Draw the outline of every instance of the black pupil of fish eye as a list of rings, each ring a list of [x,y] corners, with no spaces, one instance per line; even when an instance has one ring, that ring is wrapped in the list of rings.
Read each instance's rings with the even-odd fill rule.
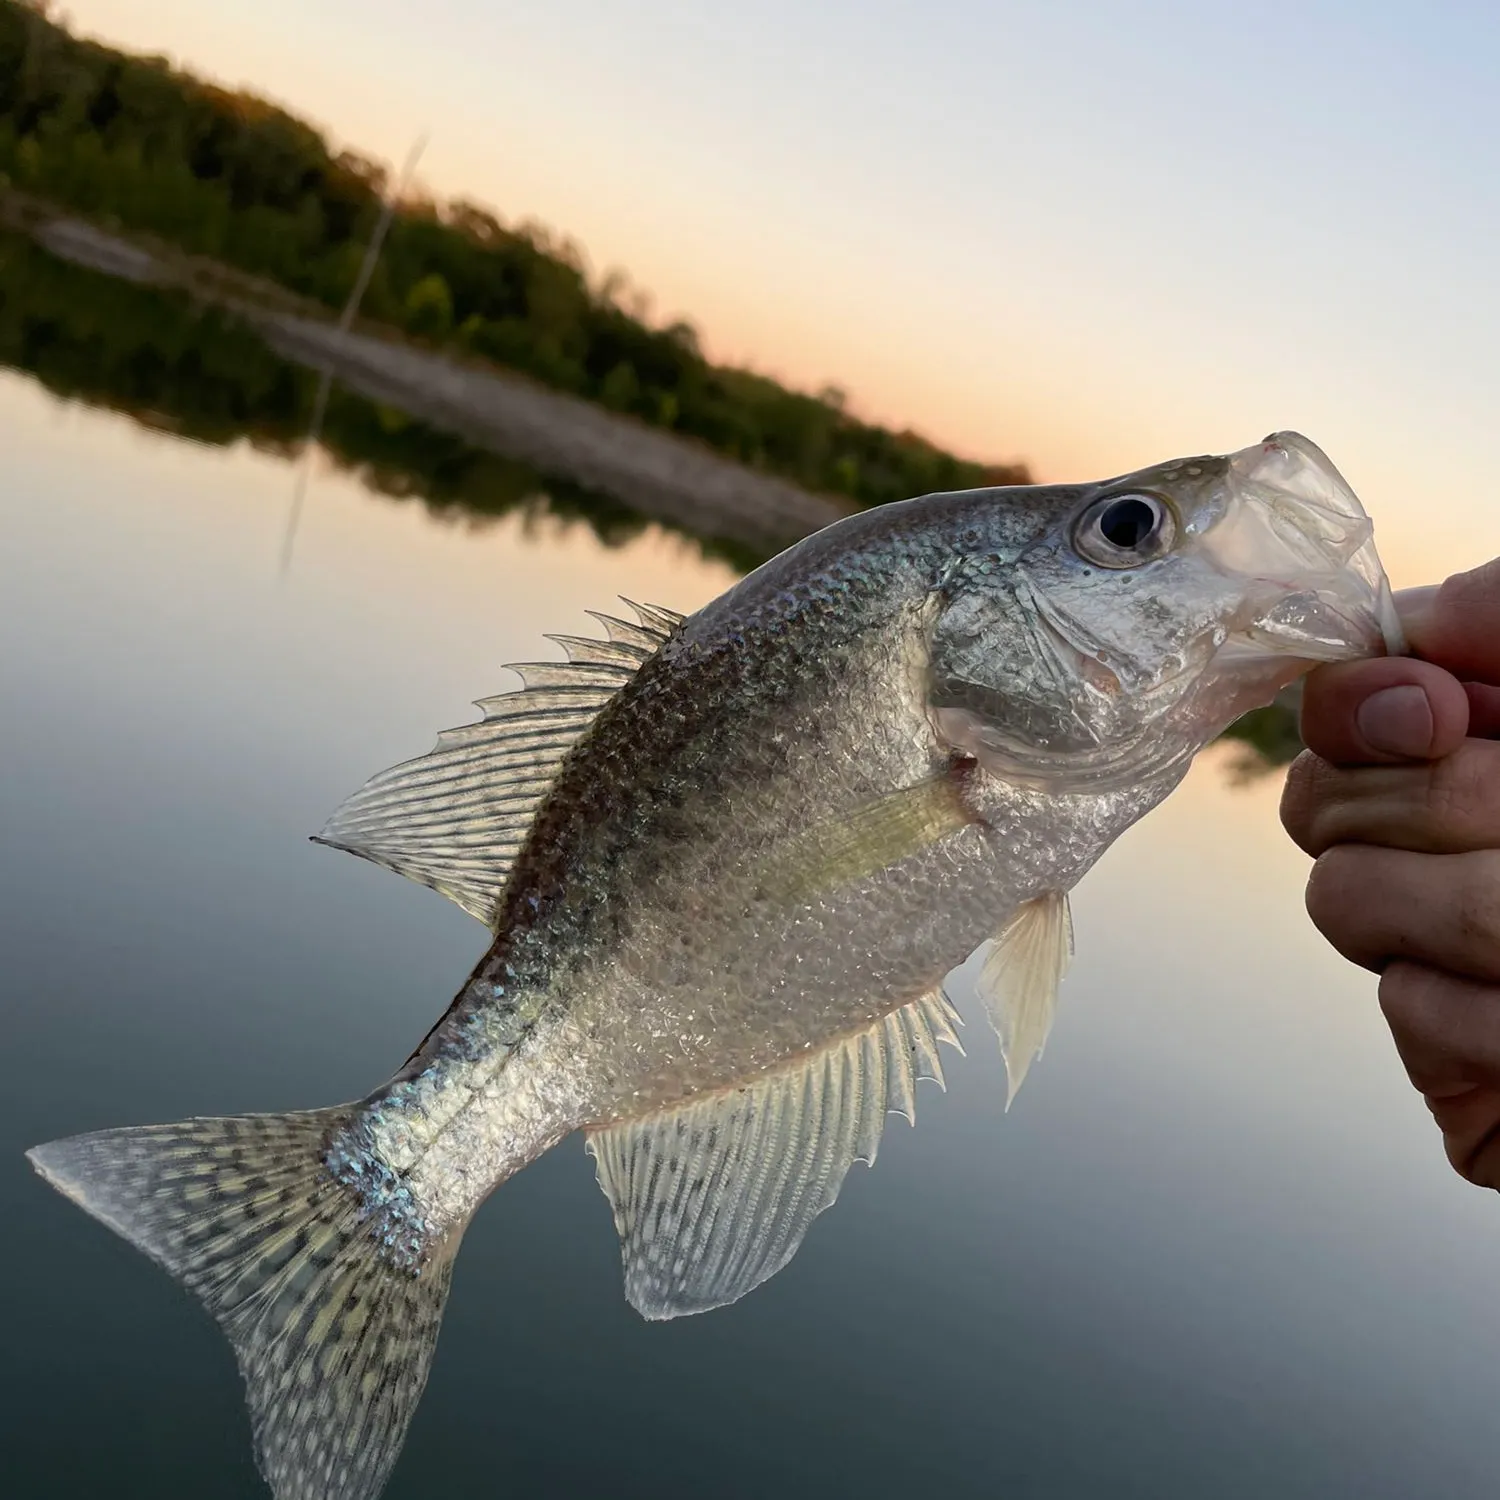
[[[1147,500],[1137,497],[1125,497],[1110,504],[1099,517],[1099,528],[1102,535],[1111,545],[1122,550],[1134,550],[1147,541],[1157,527],[1158,515],[1156,508]]]

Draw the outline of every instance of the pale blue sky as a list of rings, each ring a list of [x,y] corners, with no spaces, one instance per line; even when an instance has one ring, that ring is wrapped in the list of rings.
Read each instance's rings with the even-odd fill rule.
[[[598,268],[620,265],[653,294],[660,316],[690,316],[714,355],[747,361],[802,384],[844,384],[861,410],[987,457],[1026,456],[1043,478],[1091,478],[1175,454],[1239,446],[1278,426],[1301,427],[1332,453],[1374,511],[1399,584],[1500,551],[1492,453],[1500,396],[1495,347],[1500,328],[1500,7],[1476,4],[1047,2],[1043,0],[760,0],[753,8],[699,0],[255,0],[71,0],[80,27],[269,93],[367,152],[399,160],[420,129],[432,132],[423,175],[438,192],[466,192],[513,219],[533,215],[575,236]]]

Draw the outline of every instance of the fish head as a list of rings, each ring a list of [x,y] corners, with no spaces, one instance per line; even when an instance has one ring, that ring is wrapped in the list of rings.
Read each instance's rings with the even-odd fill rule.
[[[1173,461],[1090,487],[1064,490],[1036,534],[1009,559],[966,555],[955,560],[934,603],[927,702],[941,741],[1003,777],[1058,789],[1106,788],[1177,768],[1242,714],[1265,703],[1314,664],[1405,650],[1391,592],[1373,543],[1371,523],[1350,487],[1315,444],[1295,433],[1280,433],[1235,454]]]

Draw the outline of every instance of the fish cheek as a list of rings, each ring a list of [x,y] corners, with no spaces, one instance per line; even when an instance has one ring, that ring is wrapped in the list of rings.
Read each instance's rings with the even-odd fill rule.
[[[928,711],[940,740],[948,747],[984,760],[986,748],[1004,747],[1009,752],[1084,750],[1097,743],[1083,712],[1073,651],[1061,648],[1050,625],[1040,618],[1035,591],[1026,575],[1017,574],[1003,580],[991,575],[981,587],[963,588],[945,600],[931,627],[925,689]]]
[[[1058,703],[1036,698],[1014,698],[984,685],[947,679],[933,684],[929,696],[929,709],[941,743],[958,754],[986,763],[997,751],[1008,756],[1022,750],[1062,753],[1087,751],[1098,747],[1099,737],[1079,708],[1077,699]]]

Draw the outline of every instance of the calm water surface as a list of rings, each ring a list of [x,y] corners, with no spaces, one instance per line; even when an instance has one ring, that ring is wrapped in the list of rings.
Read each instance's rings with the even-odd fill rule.
[[[504,1185],[468,1233],[428,1394],[389,1492],[391,1500],[503,1496],[802,1497],[1402,1497],[1493,1492],[1499,1471],[1492,1394],[1500,1383],[1500,1211],[1452,1177],[1378,1021],[1371,980],[1324,951],[1301,916],[1302,859],[1278,833],[1272,784],[1237,791],[1213,763],[1113,851],[1076,897],[1079,956],[1048,1053],[1007,1117],[997,1044],[974,1023],[945,1095],[924,1084],[917,1130],[893,1120],[877,1170],[857,1170],[790,1268],[730,1310],[648,1327],[623,1303],[611,1217],[577,1140]],[[478,534],[330,479],[315,487],[292,575],[275,577],[290,471],[270,460],[145,434],[123,419],[59,405],[17,376],[0,376],[0,927],[9,1056],[0,1108],[6,1358],[0,1362],[0,1487],[7,1497],[258,1497],[233,1358],[207,1316],[146,1260],[34,1179],[19,1155],[30,1143],[102,1125],[319,1105],[362,1095],[407,1055],[485,947],[478,925],[432,894],[305,839],[369,772],[429,747],[436,728],[468,720],[470,699],[508,686],[502,662],[554,654],[542,631],[578,632],[617,592],[690,610],[731,577],[655,531],[609,552],[590,533],[509,519]]]

